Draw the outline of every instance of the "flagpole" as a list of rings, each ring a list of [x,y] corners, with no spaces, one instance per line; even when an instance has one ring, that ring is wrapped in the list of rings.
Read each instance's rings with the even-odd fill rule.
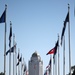
[[[51,60],[50,58],[51,62],[50,68],[51,66],[50,71],[51,69],[50,75],[52,75],[52,56],[50,55]]]
[[[14,75],[14,50],[13,52],[13,75]],[[13,47],[15,44],[15,35],[13,33]]]
[[[58,35],[58,75],[60,75],[60,69],[59,66],[60,68],[59,59],[59,33]]]
[[[20,71],[19,66],[18,64],[18,75],[20,75]],[[19,57],[20,55],[20,50],[18,49]],[[19,58],[18,61],[19,63]]]
[[[7,5],[5,5],[5,28],[4,39],[4,75],[6,75],[6,15]]]
[[[64,40],[63,51],[63,75],[65,75],[65,34],[64,36]]]
[[[11,75],[11,42],[9,42],[10,43],[9,49],[10,49],[10,53],[9,53],[9,75]],[[10,20],[10,27],[12,24]],[[10,37],[10,41],[11,41],[11,37]],[[9,36],[11,36],[9,35]]]
[[[57,55],[56,53],[55,62],[55,75],[57,75]]]
[[[15,62],[17,65],[17,52],[15,47]],[[16,75],[17,75],[17,66],[15,64],[16,68]]]
[[[55,75],[54,72],[54,61],[55,59],[53,57],[53,75]]]
[[[22,75],[22,53],[21,55],[21,75]]]
[[[70,75],[71,75],[71,55],[70,44],[70,21],[69,19],[68,26],[68,34],[69,46],[69,69]],[[68,3],[68,7],[69,17],[70,20],[70,7]]]

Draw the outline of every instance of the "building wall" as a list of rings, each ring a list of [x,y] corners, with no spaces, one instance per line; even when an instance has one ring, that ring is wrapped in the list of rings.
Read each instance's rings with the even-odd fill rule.
[[[41,61],[41,57],[37,55],[39,57],[31,57],[31,58],[28,65],[29,65],[29,75],[43,75],[43,61]]]

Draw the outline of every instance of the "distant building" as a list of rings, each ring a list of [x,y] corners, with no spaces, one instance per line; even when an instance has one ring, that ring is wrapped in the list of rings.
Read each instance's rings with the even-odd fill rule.
[[[28,64],[29,68],[29,75],[43,75],[43,61],[41,61],[41,59],[40,55],[36,52],[34,52],[31,57],[30,61],[29,62],[29,66]]]

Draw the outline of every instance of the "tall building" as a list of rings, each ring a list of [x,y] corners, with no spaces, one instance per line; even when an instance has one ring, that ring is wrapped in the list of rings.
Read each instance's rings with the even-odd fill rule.
[[[34,52],[31,57],[30,61],[29,62],[29,66],[28,64],[29,68],[29,75],[43,75],[43,61],[41,59],[40,55],[36,52]]]

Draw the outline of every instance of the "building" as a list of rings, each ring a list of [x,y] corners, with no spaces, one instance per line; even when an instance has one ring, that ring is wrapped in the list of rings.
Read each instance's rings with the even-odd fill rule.
[[[29,69],[29,75],[43,75],[43,61],[41,59],[40,55],[35,51],[32,55],[28,65]]]

